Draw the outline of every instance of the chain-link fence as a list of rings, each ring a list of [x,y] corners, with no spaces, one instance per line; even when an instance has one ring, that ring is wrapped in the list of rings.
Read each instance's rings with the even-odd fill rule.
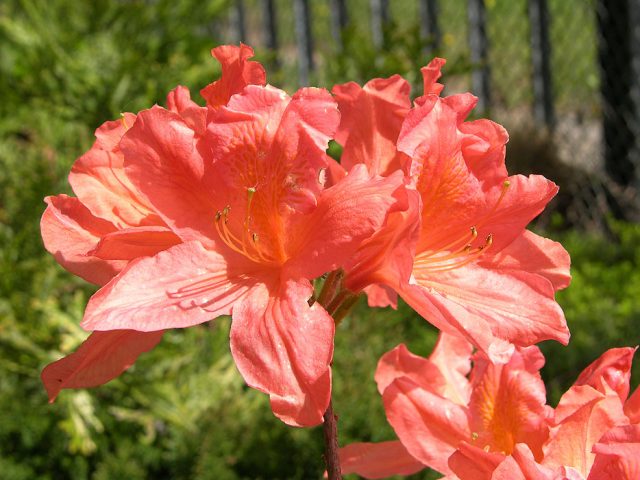
[[[260,54],[281,68],[271,80],[293,86],[310,83],[327,86],[352,79],[363,81],[375,76],[399,73],[418,85],[417,69],[435,55],[447,58],[445,93],[470,90],[480,98],[476,114],[488,116],[506,126],[512,135],[507,158],[511,171],[543,173],[561,185],[557,206],[572,224],[602,227],[608,214],[634,220],[640,219],[637,195],[640,177],[640,0],[439,0],[235,0],[229,4],[230,23],[221,25],[230,41],[242,40],[255,46]]]

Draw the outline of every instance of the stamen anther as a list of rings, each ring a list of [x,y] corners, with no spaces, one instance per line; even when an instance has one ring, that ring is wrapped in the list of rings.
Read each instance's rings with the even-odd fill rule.
[[[485,242],[485,246],[488,247],[492,245],[493,237],[492,233],[491,235],[490,233],[486,238]]]
[[[127,130],[129,129],[129,127],[126,121],[125,115],[124,113],[120,113],[122,123],[126,131]]]

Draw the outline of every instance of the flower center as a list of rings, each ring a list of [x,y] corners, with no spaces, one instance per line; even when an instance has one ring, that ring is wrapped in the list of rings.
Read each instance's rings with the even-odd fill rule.
[[[462,267],[476,260],[484,254],[493,245],[493,234],[489,233],[485,238],[482,244],[473,246],[478,236],[478,231],[487,223],[502,201],[510,185],[510,181],[505,181],[502,186],[502,190],[498,199],[492,208],[486,213],[481,218],[476,225],[470,227],[470,233],[466,235],[456,238],[449,243],[437,250],[425,250],[417,255],[414,262],[414,267],[422,267],[419,269],[423,271],[426,269],[430,272],[440,272],[447,271]]]
[[[241,231],[239,234],[233,232],[229,224],[231,209],[230,205],[225,206],[223,210],[216,211],[215,220],[215,225],[218,233],[223,242],[233,250],[243,255],[256,263],[276,263],[277,259],[267,251],[267,246],[261,244],[259,236],[256,232],[251,230],[251,214],[253,199],[256,192],[256,187],[249,187],[247,191],[246,213],[242,224]]]

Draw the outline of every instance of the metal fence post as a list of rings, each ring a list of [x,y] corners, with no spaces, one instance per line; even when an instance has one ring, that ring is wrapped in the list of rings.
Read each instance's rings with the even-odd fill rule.
[[[631,45],[632,65],[631,86],[630,93],[632,104],[633,117],[631,121],[632,136],[635,140],[632,146],[630,157],[631,161],[635,168],[635,176],[633,185],[637,192],[640,192],[640,0],[632,0],[631,6],[630,19],[632,28],[631,35]],[[636,201],[640,204],[640,198],[636,197]]]
[[[262,5],[263,5],[264,25],[265,45],[271,50],[275,57],[277,64],[278,37],[277,36],[277,22],[275,10],[274,0],[263,0]]]
[[[312,40],[309,5],[308,0],[294,0],[294,5],[295,27],[297,43],[298,57],[298,62],[299,84],[304,87],[309,84],[309,78],[310,72],[314,69]]]
[[[347,25],[348,21],[348,12],[345,0],[331,0],[331,21],[332,35],[336,44],[338,51],[342,51],[344,47],[344,43],[343,32]]]
[[[625,187],[637,183],[637,172],[632,157],[635,140],[631,125],[638,119],[640,112],[635,108],[631,94],[633,81],[633,61],[631,40],[632,36],[631,13],[631,3],[638,0],[597,0],[597,15],[599,35],[599,46],[598,50],[601,75],[601,90],[604,138],[604,153],[605,171],[618,184]]]
[[[531,39],[531,55],[533,71],[534,117],[539,124],[544,125],[552,132],[555,124],[555,115],[553,101],[552,79],[550,70],[551,48],[549,37],[549,14],[547,0],[529,0],[528,5]]]
[[[472,72],[471,76],[472,84],[472,92],[479,97],[477,107],[478,113],[483,114],[487,111],[490,105],[490,72],[488,58],[488,41],[485,28],[486,20],[484,0],[468,0],[469,43],[470,49],[470,58],[472,65]]]
[[[384,47],[384,28],[388,21],[388,0],[370,0],[371,14],[371,23],[372,41],[377,50]]]
[[[420,0],[419,4],[420,16],[420,32],[421,38],[424,43],[424,50],[423,52],[426,57],[431,57],[440,47],[441,36],[438,23],[438,11],[437,0]]]
[[[241,42],[246,41],[245,16],[244,13],[244,0],[236,0],[233,8],[231,13],[232,17],[232,22],[236,42]]]

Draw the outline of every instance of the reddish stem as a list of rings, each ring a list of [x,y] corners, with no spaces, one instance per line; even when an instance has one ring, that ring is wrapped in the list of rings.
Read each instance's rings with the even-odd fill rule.
[[[328,304],[334,299],[338,291],[340,290],[343,274],[342,270],[337,270],[329,273],[324,283],[323,287],[317,300],[323,307],[327,308]]]
[[[341,471],[338,453],[337,418],[333,411],[331,400],[327,409],[323,417],[324,419],[323,428],[325,447],[325,460],[327,468],[328,480],[342,480],[342,476]]]
[[[322,290],[319,296],[318,301],[334,319],[336,327],[348,313],[355,303],[358,297],[347,290],[342,290],[342,279],[344,274],[341,269],[330,273],[326,279]],[[323,433],[325,445],[325,461],[327,468],[328,480],[342,480],[338,449],[337,418],[333,411],[332,403],[330,398],[328,407],[323,416],[324,421],[323,426]]]

